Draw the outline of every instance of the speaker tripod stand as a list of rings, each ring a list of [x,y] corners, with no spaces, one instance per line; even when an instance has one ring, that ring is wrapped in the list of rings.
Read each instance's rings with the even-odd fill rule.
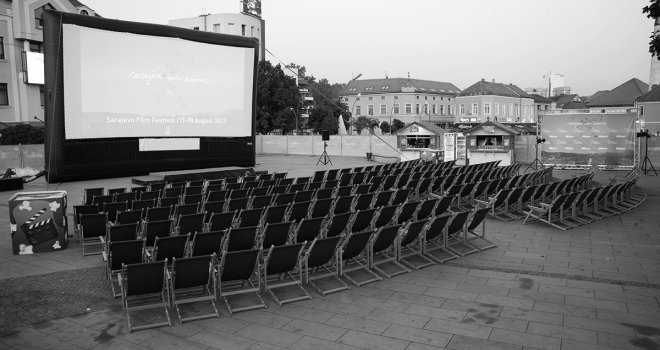
[[[327,165],[329,162],[332,166],[333,165],[328,154],[326,150],[327,148],[327,141],[324,141],[324,150],[316,164],[317,165],[320,163],[324,165]]]
[[[538,155],[539,155],[538,149],[539,147],[540,139],[537,138],[535,148],[535,158],[533,162],[527,167],[523,173],[525,173],[531,169],[533,168],[535,170],[543,169],[545,168],[543,164],[539,159]]]
[[[644,176],[652,170],[656,177],[657,173],[654,167],[649,158],[648,153],[648,140],[650,137],[647,131],[646,135],[644,135],[646,140],[645,145],[645,155],[644,159],[640,168],[643,172]]]

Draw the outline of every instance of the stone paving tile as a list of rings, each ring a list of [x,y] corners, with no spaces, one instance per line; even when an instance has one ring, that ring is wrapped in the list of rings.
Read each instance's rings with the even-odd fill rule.
[[[333,342],[317,338],[305,336],[299,340],[288,348],[294,350],[308,350],[312,349],[317,350],[357,350],[360,348],[349,345],[336,342]]]
[[[212,318],[201,320],[195,321],[194,324],[202,326],[211,329],[221,331],[227,333],[233,333],[250,325],[252,323],[245,321],[243,321],[233,317],[225,317],[224,315],[219,319]]]
[[[478,293],[472,292],[459,291],[455,290],[447,289],[436,288],[428,287],[424,293],[426,295],[448,299],[451,299],[465,301],[474,301],[478,297]]]
[[[408,283],[410,283],[427,287],[430,287],[446,289],[455,289],[461,282],[456,281],[442,280],[432,279],[421,277],[413,277],[408,280]]]
[[[564,350],[614,350],[618,348],[606,346],[590,343],[585,343],[566,339],[562,339],[562,345],[561,349]]]
[[[532,300],[528,300],[498,296],[494,296],[485,294],[479,294],[475,302],[491,304],[495,304],[503,306],[507,306],[521,308],[532,308],[534,303]]]
[[[313,322],[294,319],[289,323],[281,328],[282,330],[295,333],[327,340],[331,341],[335,341],[345,334],[348,330],[347,327],[336,327],[328,324],[324,324]]]
[[[549,337],[540,335],[531,334],[499,329],[494,329],[491,334],[489,339],[491,340],[540,349],[551,350],[559,350],[561,347],[561,339],[553,337]]]
[[[383,334],[383,336],[399,339],[406,341],[419,343],[439,347],[443,347],[447,345],[452,337],[452,334],[444,332],[440,332],[433,330],[423,329],[412,327],[408,327],[395,324],[389,327]]]
[[[251,325],[236,332],[235,334],[239,336],[257,341],[282,347],[287,347],[298,341],[302,336],[302,335],[291,332],[284,331],[279,329],[258,325]]]
[[[367,307],[382,309],[397,312],[402,312],[410,306],[410,303],[394,301],[395,300],[390,300],[363,296],[352,303]]]
[[[352,331],[348,331],[343,337],[338,340],[338,342],[358,347],[363,349],[380,350],[404,350],[408,345],[410,341],[403,340],[377,335]]]
[[[493,328],[509,330],[521,332],[525,331],[528,325],[528,321],[517,319],[501,317],[496,315],[491,314],[487,314],[479,312],[470,312],[463,321],[464,322],[475,325],[479,325]]]
[[[476,349],[485,350],[521,350],[523,346],[506,343],[489,340],[485,340],[481,339],[462,336],[458,335],[454,335],[451,340],[447,347],[447,348],[451,349],[460,350],[472,350]]]
[[[502,317],[519,319],[527,321],[532,321],[550,325],[562,325],[563,321],[563,315],[561,314],[547,312],[537,311],[526,309],[504,307],[499,315]]]
[[[391,323],[356,317],[344,315],[338,314],[325,322],[326,324],[337,327],[341,327],[362,332],[370,333],[375,334],[382,334],[388,327]]]
[[[599,289],[604,291],[621,292],[623,289],[621,285],[617,285],[597,282],[588,281],[580,280],[575,280],[567,279],[567,287],[572,287],[592,289],[594,290]]]
[[[641,348],[644,349],[656,349],[660,347],[660,343],[646,337],[623,337],[618,334],[612,334],[604,332],[598,332],[598,344],[606,346],[611,346],[620,349],[626,349],[637,350]]]
[[[486,294],[500,296],[507,296],[509,292],[509,288],[505,287],[494,286],[490,285],[474,284],[466,282],[461,282],[455,289],[460,291],[467,292],[482,294]]]
[[[589,307],[570,305],[538,301],[535,301],[534,305],[533,310],[554,313],[558,313],[566,315],[570,315],[589,318],[596,318],[596,309],[593,307]]]
[[[565,301],[565,296],[561,294],[549,293],[528,290],[516,289],[511,289],[507,296],[511,298],[517,298],[530,300],[535,301],[558,303],[563,304]]]
[[[62,340],[30,328],[26,328],[17,332],[13,333],[2,338],[0,338],[0,342],[17,349],[32,349],[30,348],[46,349],[57,345],[62,342]]]
[[[492,286],[503,287],[511,289],[518,289],[534,291],[538,290],[540,284],[533,279],[528,277],[523,277],[523,280],[502,280],[494,278],[489,279],[486,284],[488,286]]]
[[[150,338],[139,344],[140,345],[150,349],[166,350],[173,349],[191,349],[196,350],[207,349],[207,346],[199,342],[167,334],[161,332],[158,336]],[[198,333],[200,340],[205,340],[209,337],[204,334]],[[217,335],[211,338],[214,338],[222,335],[217,332],[212,333]],[[232,350],[232,347],[227,347],[228,350]],[[237,349],[235,346],[233,349]]]
[[[323,311],[316,309],[298,306],[296,302],[296,304],[289,304],[284,307],[276,308],[268,308],[267,311],[275,313],[281,315],[293,318],[300,319],[313,322],[322,323],[332,317],[335,313]]]
[[[552,293],[568,295],[584,297],[594,297],[594,289],[580,288],[570,287],[551,285],[542,284],[538,287],[540,292]]]
[[[396,292],[401,292],[413,294],[422,294],[427,288],[426,286],[410,284],[397,282],[389,280],[382,281],[371,284],[374,287],[388,290]]]
[[[514,280],[517,274],[513,273],[499,272],[495,271],[479,270],[470,270],[467,275],[470,276],[474,276],[490,278],[494,278],[504,280]]]
[[[491,332],[492,328],[483,326],[475,325],[469,323],[452,321],[433,318],[428,322],[424,328],[433,331],[461,335],[474,338],[487,339]]]
[[[429,306],[436,307],[442,307],[445,302],[449,300],[435,296],[420,295],[402,292],[396,292],[388,299],[391,300],[398,301],[412,304],[416,304]]]
[[[631,303],[627,303],[628,311],[631,313],[643,315],[653,316],[660,317],[660,308],[646,305],[635,304]]]
[[[117,339],[112,339],[108,341],[97,345],[92,348],[92,350],[115,349],[140,350],[147,350],[148,348],[142,346],[137,344],[132,343],[126,340],[119,338],[115,338]],[[62,345],[62,349],[68,349],[66,350],[77,349],[72,344],[66,343],[59,343]],[[50,350],[55,350],[54,348]]]
[[[566,305],[585,306],[590,306],[601,309],[609,309],[618,311],[627,312],[628,310],[626,304],[622,302],[612,301],[608,300],[591,298],[587,297],[581,297],[569,295],[566,298],[565,303]]]
[[[595,331],[590,331],[582,329],[578,329],[559,325],[554,325],[535,322],[530,322],[527,329],[527,333],[547,336],[556,338],[567,339],[583,342],[592,343],[598,343],[597,332]]]
[[[365,307],[357,305],[351,304],[347,304],[336,302],[324,301],[320,303],[314,308],[325,311],[360,317],[361,316],[365,316],[372,312],[375,309],[372,307]]]
[[[260,342],[258,342],[247,348],[250,350],[286,350],[286,348],[279,347],[274,345]]]
[[[232,317],[249,323],[256,323],[261,325],[275,328],[279,328],[284,325],[290,322],[292,318],[257,309],[258,310],[251,310],[248,312],[239,312],[232,315]],[[247,328],[245,327],[240,329]]]
[[[617,322],[603,320],[590,318],[586,318],[567,315],[564,315],[564,326],[569,327],[611,333],[622,335],[634,336],[634,332],[631,328],[624,326]]]
[[[410,343],[406,349],[407,350],[445,350],[448,348],[441,347],[437,347],[429,345],[417,343],[412,342],[414,343]]]
[[[595,293],[595,298],[628,303],[646,305],[644,306],[658,307],[658,301],[656,297],[650,296],[636,295],[638,294],[622,293],[614,292],[597,290]]]
[[[366,316],[367,319],[397,324],[410,327],[423,328],[427,324],[430,319],[430,317],[421,316],[395,312],[379,309],[375,309],[373,312]]]

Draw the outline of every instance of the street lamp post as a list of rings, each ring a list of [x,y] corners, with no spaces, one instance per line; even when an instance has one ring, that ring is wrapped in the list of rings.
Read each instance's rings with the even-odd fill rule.
[[[295,120],[296,135],[300,134],[299,133],[298,124],[298,113],[296,113],[296,111],[293,107],[289,107],[289,109],[293,111]]]

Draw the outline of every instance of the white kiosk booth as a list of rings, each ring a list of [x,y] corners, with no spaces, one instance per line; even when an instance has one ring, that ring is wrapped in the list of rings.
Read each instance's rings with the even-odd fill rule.
[[[442,162],[444,158],[443,139],[445,130],[434,124],[429,122],[414,122],[396,132],[398,148],[402,151],[402,160],[410,160],[422,158],[431,159]]]
[[[500,165],[504,166],[513,164],[514,160],[514,138],[517,133],[517,131],[500,123],[492,121],[487,121],[463,133],[467,139],[467,157],[470,164],[478,164],[500,160]]]

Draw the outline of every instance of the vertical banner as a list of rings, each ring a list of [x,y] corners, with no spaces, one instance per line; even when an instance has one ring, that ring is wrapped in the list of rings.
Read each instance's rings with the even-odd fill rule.
[[[635,113],[597,114],[576,113],[572,114],[548,115],[543,117],[543,127],[542,134],[546,141],[543,145],[541,155],[543,164],[553,164],[559,167],[564,166],[588,166],[594,164],[612,167],[627,167],[634,166],[635,118]]]

